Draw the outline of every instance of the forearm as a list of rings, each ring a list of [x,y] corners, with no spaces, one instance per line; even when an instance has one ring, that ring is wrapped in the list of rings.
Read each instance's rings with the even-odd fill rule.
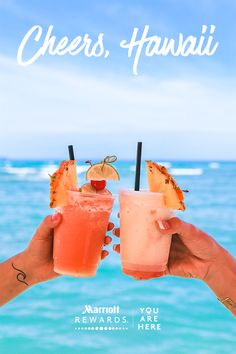
[[[216,261],[213,265],[211,270],[210,270],[206,280],[206,284],[210,287],[220,301],[225,300],[224,304],[231,312],[236,317],[236,259],[230,255],[227,251],[223,249],[220,257]]]
[[[34,285],[33,279],[31,276],[31,272],[30,268],[27,263],[27,258],[23,252],[16,255],[11,258],[0,264],[0,307],[6,303]]]

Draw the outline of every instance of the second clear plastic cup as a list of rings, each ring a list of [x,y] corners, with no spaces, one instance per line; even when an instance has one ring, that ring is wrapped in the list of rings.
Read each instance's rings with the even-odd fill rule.
[[[54,247],[53,251],[54,265],[54,271],[60,274],[82,277],[90,277],[95,276],[101,256],[101,253],[113,204],[115,198],[111,195],[105,195],[89,193],[82,193],[78,191],[69,191],[69,205],[58,209],[62,216],[62,220],[58,227],[54,229]]]
[[[159,220],[167,220],[173,216],[173,211],[165,207],[163,194],[143,191],[122,191],[119,193],[120,207],[120,232],[121,254],[122,269],[124,273],[132,276],[144,278],[161,276],[166,269],[169,255],[171,240],[171,235],[162,235],[158,229],[156,222]]]

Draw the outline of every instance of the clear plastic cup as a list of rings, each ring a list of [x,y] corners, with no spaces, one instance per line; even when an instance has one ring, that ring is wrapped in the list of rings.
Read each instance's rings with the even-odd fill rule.
[[[121,255],[122,269],[124,273],[136,277],[146,278],[151,277],[157,277],[162,275],[166,269],[169,255],[171,240],[171,235],[162,235],[159,230],[157,224],[157,220],[167,220],[173,216],[173,211],[165,207],[163,194],[145,191],[122,191],[119,193],[120,207],[120,233]]]
[[[91,277],[96,275],[97,270],[100,259],[109,220],[115,198],[111,195],[104,195],[92,193],[82,193],[78,191],[69,191],[69,205],[57,209],[62,215],[62,221],[54,231],[54,246],[53,250],[54,266],[54,271],[60,274],[81,277]]]

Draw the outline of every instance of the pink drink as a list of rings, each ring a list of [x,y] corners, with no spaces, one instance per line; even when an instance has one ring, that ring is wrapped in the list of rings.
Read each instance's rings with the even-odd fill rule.
[[[125,274],[141,278],[145,278],[162,276],[167,266],[171,241],[171,236],[167,235],[163,236],[158,229],[156,222],[158,220],[168,220],[173,214],[170,209],[166,208],[164,204],[164,197],[162,193],[158,193],[141,191],[121,191],[119,195],[120,203],[120,227],[121,255],[122,269]]]
[[[92,193],[83,193],[76,191],[69,191],[69,205],[64,207],[58,208],[62,215],[62,222],[55,228],[54,235],[54,248],[53,252],[54,264],[54,271],[60,274],[69,275],[79,277],[90,277],[95,276],[101,256],[101,253],[113,204],[115,198],[111,195],[104,195]]]

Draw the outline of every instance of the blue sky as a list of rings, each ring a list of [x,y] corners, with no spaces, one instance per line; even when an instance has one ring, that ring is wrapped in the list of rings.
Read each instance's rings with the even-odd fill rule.
[[[122,158],[129,158],[133,156],[135,142],[141,139],[144,143],[146,158],[193,159],[235,159],[236,143],[235,139],[236,127],[235,118],[236,70],[235,66],[236,44],[234,37],[236,30],[235,16],[236,8],[236,1],[191,0],[101,1],[29,1],[23,0],[14,1],[0,0],[0,89],[1,125],[0,156],[36,158],[64,158],[64,149],[67,144],[72,143],[79,147],[82,156],[100,157],[106,154],[115,153]],[[142,56],[139,66],[139,76],[135,77],[132,73],[132,62],[127,57],[127,52],[118,47],[121,39],[129,39],[134,27],[139,27],[140,32],[147,23],[150,27],[150,34],[177,38],[179,31],[186,35],[199,35],[202,25],[216,25],[215,36],[220,46],[213,57],[159,57],[149,58]],[[45,34],[49,25],[54,25],[54,33],[58,39],[66,35],[71,38],[88,33],[95,39],[100,32],[104,32],[104,43],[110,51],[110,58],[86,58],[82,55],[58,57],[44,56],[29,67],[20,67],[16,61],[17,49],[26,32],[35,24],[42,25]],[[28,53],[36,48],[32,42]]]

